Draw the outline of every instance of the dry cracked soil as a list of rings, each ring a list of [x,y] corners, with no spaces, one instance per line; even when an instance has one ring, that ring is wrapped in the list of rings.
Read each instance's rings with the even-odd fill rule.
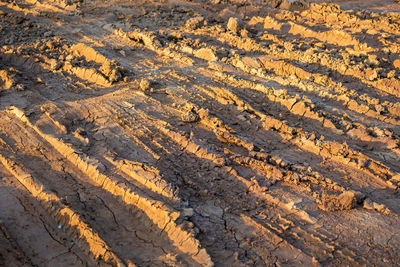
[[[122,0],[0,0],[0,266],[400,266],[400,5],[394,1],[292,1],[162,0],[158,1]]]

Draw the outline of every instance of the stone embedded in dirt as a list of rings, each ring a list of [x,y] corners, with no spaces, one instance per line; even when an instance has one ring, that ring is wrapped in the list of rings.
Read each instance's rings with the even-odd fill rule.
[[[230,17],[227,24],[227,29],[232,32],[234,33],[238,33],[242,28],[242,23],[239,19],[234,17]]]
[[[189,112],[184,113],[181,118],[183,122],[194,123],[192,122],[197,122],[199,119],[199,115],[198,115],[195,113],[191,111],[187,111]]]

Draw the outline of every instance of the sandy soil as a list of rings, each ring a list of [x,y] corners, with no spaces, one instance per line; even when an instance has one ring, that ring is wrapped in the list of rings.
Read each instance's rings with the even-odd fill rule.
[[[400,197],[400,22],[399,5],[392,1],[331,1],[339,4],[320,3],[302,4],[285,1],[184,1],[14,0],[0,3],[0,266],[396,266],[400,265]]]

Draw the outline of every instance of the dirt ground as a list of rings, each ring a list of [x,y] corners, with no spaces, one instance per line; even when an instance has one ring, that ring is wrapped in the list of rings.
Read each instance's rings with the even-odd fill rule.
[[[400,266],[400,240],[400,5],[394,1],[332,1],[328,2],[193,0],[145,1],[103,0],[0,0],[0,266]]]

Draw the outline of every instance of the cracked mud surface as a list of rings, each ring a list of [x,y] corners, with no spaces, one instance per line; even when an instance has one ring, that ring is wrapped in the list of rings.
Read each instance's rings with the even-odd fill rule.
[[[400,265],[400,197],[400,17],[398,4],[393,1],[331,1],[339,4],[320,3],[302,4],[286,1],[115,1],[13,0],[0,3],[0,265],[13,266],[394,266]]]

